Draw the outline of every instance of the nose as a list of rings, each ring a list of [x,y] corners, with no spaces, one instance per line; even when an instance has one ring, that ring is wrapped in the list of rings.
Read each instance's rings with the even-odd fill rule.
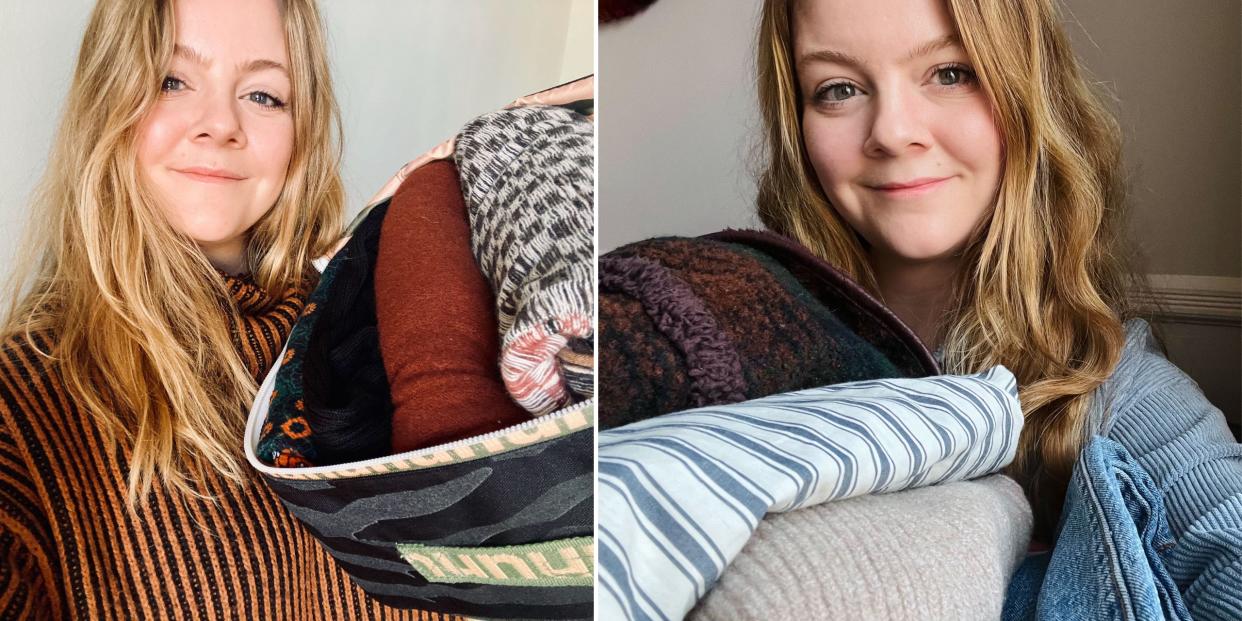
[[[201,99],[197,118],[190,129],[193,142],[205,142],[227,147],[240,148],[246,146],[246,136],[242,126],[239,106],[241,102],[235,99],[230,95],[216,94]]]
[[[864,152],[871,157],[893,157],[911,150],[926,150],[932,146],[932,138],[921,103],[921,95],[914,89],[892,87],[876,96],[869,136],[864,145]]]

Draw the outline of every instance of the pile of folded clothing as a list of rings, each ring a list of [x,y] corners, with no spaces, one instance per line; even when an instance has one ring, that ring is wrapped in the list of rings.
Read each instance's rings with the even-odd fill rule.
[[[589,618],[594,567],[593,512],[593,125],[581,83],[573,83],[469,122],[448,145],[407,165],[349,227],[347,239],[329,260],[250,414],[245,448],[251,464],[286,505],[362,588],[385,605],[496,618]]]
[[[1027,546],[1031,511],[1013,481],[996,474],[1013,459],[1023,420],[1014,376],[1002,366],[966,376],[942,375],[930,353],[906,326],[859,286],[791,240],[761,231],[727,231],[699,238],[660,238],[627,245],[600,257],[600,299],[599,580],[598,609],[604,619],[681,618],[693,609],[700,618],[752,618],[785,612],[817,618],[900,618],[902,612],[938,610],[952,618],[997,618],[1007,582]],[[938,575],[950,566],[959,568],[956,577],[982,588],[966,592],[938,590],[951,579]],[[968,526],[933,525],[937,515],[947,520],[971,515]],[[930,562],[935,550],[972,549]],[[940,599],[929,609],[920,598],[935,591]],[[892,563],[906,567],[905,574],[887,574]]]

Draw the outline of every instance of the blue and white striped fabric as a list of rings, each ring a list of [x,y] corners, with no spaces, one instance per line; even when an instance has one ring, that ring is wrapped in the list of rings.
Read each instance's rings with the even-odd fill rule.
[[[1023,422],[1014,375],[1001,365],[976,375],[854,382],[782,394],[730,405],[701,408],[653,418],[599,433],[597,611],[600,619],[681,619],[702,597],[744,545],[766,513],[792,510],[833,500],[975,478],[998,471],[1012,461]]]

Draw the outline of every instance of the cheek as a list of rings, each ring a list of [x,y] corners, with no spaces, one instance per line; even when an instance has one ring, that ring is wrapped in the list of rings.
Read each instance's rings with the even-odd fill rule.
[[[139,126],[137,144],[137,154],[140,167],[145,167],[157,165],[169,155],[175,148],[179,139],[185,134],[185,123],[176,116],[156,109]]]
[[[1001,135],[986,101],[982,101],[965,113],[956,115],[950,122],[954,130],[946,134],[954,136],[954,150],[961,161],[974,172],[981,183],[993,190],[999,181],[1003,151],[1003,141]]]
[[[809,112],[804,117],[802,133],[805,146],[813,168],[822,187],[830,196],[834,186],[851,178],[860,164],[859,160],[856,133],[846,120],[838,119],[827,119]]]
[[[264,176],[274,179],[283,180],[286,173],[293,149],[294,140],[292,122],[290,118],[287,122],[265,124],[254,128],[249,136],[250,144],[256,162],[263,167]]]
[[[847,119],[839,118],[826,118],[808,111],[804,119],[802,131],[805,148],[820,187],[838,214],[856,228],[864,225],[862,199],[852,187],[852,180],[857,179],[867,164],[862,154],[863,128]]]

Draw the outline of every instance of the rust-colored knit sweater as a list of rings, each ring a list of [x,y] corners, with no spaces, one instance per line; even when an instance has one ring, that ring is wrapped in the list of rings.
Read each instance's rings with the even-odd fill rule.
[[[0,619],[25,618],[71,619],[448,619],[437,614],[388,608],[366,597],[260,480],[241,488],[220,478],[207,481],[207,489],[221,499],[218,505],[168,493],[158,484],[142,503],[135,519],[124,509],[129,450],[104,451],[98,428],[66,397],[58,376],[17,336],[0,341]],[[258,380],[266,374],[305,302],[305,292],[290,288],[283,300],[273,300],[246,277],[226,279],[243,316],[235,343]],[[43,350],[51,346],[48,337],[35,335]]]

